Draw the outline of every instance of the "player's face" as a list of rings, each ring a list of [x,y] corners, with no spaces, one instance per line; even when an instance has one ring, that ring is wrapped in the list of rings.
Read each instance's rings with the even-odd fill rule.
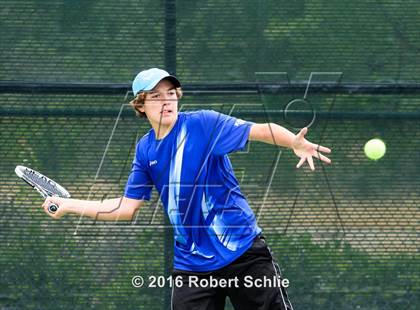
[[[143,109],[147,116],[153,128],[156,129],[160,127],[160,129],[165,129],[172,126],[175,122],[177,118],[178,114],[177,107],[178,109],[178,100],[175,88],[173,84],[168,80],[164,79],[157,84],[154,89],[147,94],[144,102]]]

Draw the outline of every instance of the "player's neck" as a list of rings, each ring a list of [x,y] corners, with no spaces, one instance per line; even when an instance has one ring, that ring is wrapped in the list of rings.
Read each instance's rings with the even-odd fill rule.
[[[164,125],[161,123],[157,123],[151,124],[153,129],[154,129],[155,137],[158,140],[160,140],[166,137],[170,132],[174,126],[176,122],[176,118],[170,125]]]

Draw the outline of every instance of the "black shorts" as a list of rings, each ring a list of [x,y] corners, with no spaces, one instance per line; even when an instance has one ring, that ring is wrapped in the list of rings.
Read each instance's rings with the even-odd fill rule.
[[[229,297],[232,304],[236,310],[289,309],[293,309],[284,287],[288,285],[281,276],[279,267],[273,258],[270,250],[267,246],[264,237],[260,236],[254,240],[253,245],[239,258],[227,266],[218,270],[207,272],[192,272],[180,270],[174,270],[171,301],[171,310],[217,310],[224,309],[226,297]]]

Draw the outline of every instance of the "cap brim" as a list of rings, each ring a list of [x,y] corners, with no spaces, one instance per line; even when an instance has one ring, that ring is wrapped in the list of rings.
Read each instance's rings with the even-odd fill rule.
[[[165,77],[160,80],[155,86],[161,81],[166,79],[172,82],[176,88],[181,87],[181,85],[178,79],[174,76],[170,75],[170,76]]]
[[[148,85],[143,91],[149,91],[153,90],[156,86],[158,84],[163,80],[165,80],[165,79],[170,81],[174,84],[175,88],[177,88],[181,86],[181,85],[177,78],[173,76],[169,75],[162,78],[156,82]]]

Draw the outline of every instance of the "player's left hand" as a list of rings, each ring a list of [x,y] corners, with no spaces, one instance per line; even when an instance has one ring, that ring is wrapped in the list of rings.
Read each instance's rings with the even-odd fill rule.
[[[300,159],[296,167],[299,168],[302,166],[305,161],[307,161],[311,169],[311,170],[315,170],[314,162],[313,161],[313,157],[317,158],[328,164],[332,161],[327,157],[321,154],[320,152],[331,153],[331,151],[329,148],[312,143],[305,139],[304,135],[305,136],[309,128],[305,128],[301,129],[299,133],[295,137],[292,143],[292,148],[294,152]]]

